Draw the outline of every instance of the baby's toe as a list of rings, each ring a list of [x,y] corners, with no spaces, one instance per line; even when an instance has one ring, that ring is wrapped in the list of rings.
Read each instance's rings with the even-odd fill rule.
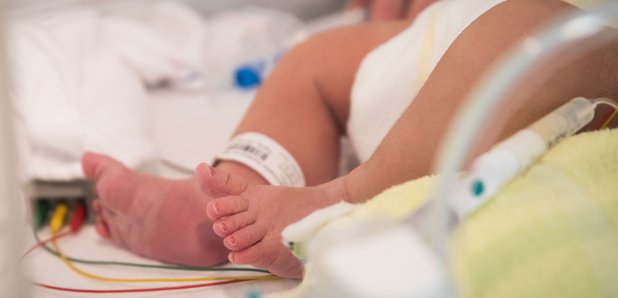
[[[231,263],[243,265],[251,265],[258,268],[265,268],[274,261],[274,258],[268,259],[266,258],[273,257],[268,255],[264,250],[262,242],[260,242],[243,250],[230,252],[228,258]]]
[[[108,220],[102,221],[108,232],[108,238],[118,245],[122,247],[128,247],[128,243],[124,232],[126,228],[120,223],[116,220],[110,212],[103,208],[102,212],[104,216]]]
[[[217,235],[221,237],[225,237],[247,226],[255,223],[256,219],[255,215],[250,213],[249,211],[246,211],[224,218],[217,222],[213,224],[213,230]]]
[[[251,265],[255,267],[264,269],[271,270],[272,266],[276,263],[278,258],[281,251],[277,250],[277,248],[273,246],[273,243],[262,241],[254,245],[242,250],[230,252],[228,258],[231,262],[236,264]]]
[[[266,234],[266,230],[263,226],[254,224],[241,229],[228,236],[224,238],[224,245],[232,251],[237,251],[242,250],[252,245],[257,243],[264,238]]]
[[[262,241],[244,250],[232,252],[227,256],[231,263],[251,265],[258,268],[262,268],[268,270],[272,273],[279,276],[289,278],[302,278],[303,268],[302,263],[287,250],[283,246],[271,241]]]
[[[243,179],[235,176],[230,173],[212,167],[202,162],[196,169],[195,176],[199,186],[203,193],[216,198],[227,195],[240,195],[247,187],[247,182]]]
[[[247,210],[249,206],[249,203],[247,199],[241,196],[227,196],[212,201],[208,203],[207,208],[207,214],[209,218],[215,221],[227,216],[230,216]]]
[[[104,220],[99,217],[97,217],[95,221],[95,228],[97,232],[101,237],[110,239],[109,238],[111,237],[109,229],[107,225],[104,221]]]

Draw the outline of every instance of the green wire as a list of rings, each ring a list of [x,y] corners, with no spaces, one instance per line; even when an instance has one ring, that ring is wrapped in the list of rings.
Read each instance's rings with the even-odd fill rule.
[[[41,229],[44,225],[48,216],[50,206],[49,202],[42,200],[40,200],[36,202],[36,206],[37,210],[35,217],[35,230],[37,230]]]
[[[220,267],[200,267],[173,265],[157,265],[137,263],[125,262],[110,261],[90,260],[81,259],[67,256],[67,259],[73,262],[77,263],[99,265],[112,265],[133,267],[150,268],[173,270],[196,271],[242,271],[251,272],[270,273],[269,271],[260,269],[250,268],[228,267],[224,268]],[[58,253],[46,245],[42,245],[41,247],[51,254],[59,257]],[[42,243],[41,242],[36,231],[37,230],[33,230],[35,239],[38,243]]]

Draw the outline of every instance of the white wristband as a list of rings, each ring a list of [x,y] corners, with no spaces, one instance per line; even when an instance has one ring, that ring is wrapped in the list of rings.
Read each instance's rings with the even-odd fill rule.
[[[247,132],[235,136],[227,145],[223,152],[216,157],[220,160],[225,160],[238,162],[254,170],[272,185],[277,185],[297,187],[305,187],[305,180],[301,168],[291,154],[282,146],[274,140],[267,136],[259,133]]]

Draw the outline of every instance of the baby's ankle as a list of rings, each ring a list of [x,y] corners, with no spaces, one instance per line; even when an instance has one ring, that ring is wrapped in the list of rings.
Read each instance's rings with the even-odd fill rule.
[[[231,161],[221,161],[216,164],[216,168],[235,175],[243,179],[247,182],[253,184],[265,185],[269,184],[262,176],[252,169],[242,164]]]
[[[347,185],[345,180],[345,176],[333,180],[315,187],[319,188],[324,197],[324,200],[330,205],[341,201],[350,202],[349,193],[347,189]]]
[[[369,181],[371,181],[367,173],[366,167],[361,165],[348,174],[344,176],[337,179],[337,180],[342,179],[342,187],[345,193],[346,201],[352,203],[362,203],[370,199],[375,195],[370,187]]]

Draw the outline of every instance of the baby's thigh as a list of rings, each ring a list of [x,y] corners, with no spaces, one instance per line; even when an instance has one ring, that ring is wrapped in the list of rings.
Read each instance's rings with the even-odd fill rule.
[[[419,93],[417,100],[431,102],[431,104],[419,105],[411,105],[408,109],[423,109],[417,113],[435,114],[435,111],[441,111],[440,117],[444,119],[452,119],[456,112],[473,88],[487,71],[504,55],[526,36],[531,34],[549,21],[574,9],[571,5],[559,1],[515,0],[510,0],[496,6],[485,13],[464,30],[448,49]],[[575,81],[584,64],[579,67],[564,68],[553,74],[550,80],[537,90],[526,90],[529,94],[525,98],[512,95],[502,101],[509,105],[502,105],[498,116],[486,125],[483,140],[475,147],[476,152],[485,150],[499,138],[510,134],[548,113],[573,97],[582,96],[584,88]],[[534,81],[542,77],[540,72],[532,72],[526,80]],[[525,107],[526,111],[513,117],[518,112]],[[584,86],[589,89],[596,89],[590,86]]]

